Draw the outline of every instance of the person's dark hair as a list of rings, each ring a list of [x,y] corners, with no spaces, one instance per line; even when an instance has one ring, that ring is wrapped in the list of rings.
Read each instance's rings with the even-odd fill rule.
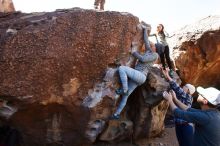
[[[216,108],[218,107],[214,105],[209,102],[208,103],[207,105],[212,108]]]
[[[164,27],[164,25],[162,24],[157,24],[162,27],[162,30],[158,33],[160,34],[164,37],[162,38],[165,38]]]
[[[220,104],[219,105],[218,103],[217,108],[220,112]]]

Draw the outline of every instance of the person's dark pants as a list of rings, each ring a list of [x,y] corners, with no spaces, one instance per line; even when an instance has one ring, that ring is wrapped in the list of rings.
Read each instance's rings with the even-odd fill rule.
[[[193,126],[188,124],[188,123],[184,124],[175,124],[175,127],[177,139],[179,143],[179,146],[193,146]]]
[[[164,52],[160,54],[160,57],[162,65],[165,70],[166,66],[166,64],[167,62],[167,64],[170,70],[171,68],[172,70],[172,63],[170,58],[169,47],[170,46],[165,46]],[[166,58],[166,62],[165,61]]]

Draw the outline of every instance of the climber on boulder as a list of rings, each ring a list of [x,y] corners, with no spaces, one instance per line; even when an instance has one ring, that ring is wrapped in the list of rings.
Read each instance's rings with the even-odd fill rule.
[[[133,91],[136,87],[144,83],[147,77],[149,70],[153,65],[156,60],[158,59],[158,55],[156,52],[155,46],[151,44],[150,43],[148,39],[147,31],[146,27],[142,25],[144,34],[144,38],[145,48],[144,53],[143,55],[136,51],[133,51],[131,52],[134,57],[139,60],[138,61],[137,64],[136,64],[134,69],[127,66],[120,66],[118,70],[119,72],[120,79],[122,84],[122,88],[117,89],[116,92],[117,94],[122,95],[122,98],[118,107],[116,111],[110,118],[111,119],[119,119],[120,114],[124,107],[125,107],[127,100],[129,96]]]

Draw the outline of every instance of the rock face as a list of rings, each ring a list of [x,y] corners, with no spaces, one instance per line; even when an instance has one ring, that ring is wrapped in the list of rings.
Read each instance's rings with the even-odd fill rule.
[[[14,12],[15,10],[14,5],[12,1],[13,0],[0,0],[0,12]]]
[[[174,49],[174,57],[176,62],[176,66],[180,69],[180,75],[183,81],[191,83],[197,85],[195,86],[201,85],[205,87],[212,86],[219,88],[220,86],[220,41],[220,16],[210,16],[199,21],[194,24],[186,26],[179,31],[175,33],[174,37],[171,39],[171,43]]]
[[[7,123],[21,132],[23,139],[23,144],[28,146],[33,145],[64,145],[68,146],[77,145],[89,145],[97,140],[110,141],[119,141],[130,138],[132,134],[134,139],[141,137],[146,137],[150,138],[160,133],[163,129],[163,122],[167,107],[167,103],[162,100],[162,91],[168,89],[168,83],[161,77],[159,69],[155,68],[149,73],[147,82],[136,89],[130,97],[127,105],[122,114],[122,118],[118,121],[108,121],[107,119],[114,111],[120,99],[114,92],[119,85],[118,80],[117,65],[122,64],[133,65],[135,60],[128,54],[133,43],[133,49],[139,49],[143,46],[142,30],[139,24],[138,18],[130,14],[114,12],[100,12],[75,8],[67,10],[60,10],[50,13],[38,13],[24,14],[17,12],[9,14],[1,13],[0,18],[0,96],[3,100],[0,109],[1,117],[3,117],[3,124]]]

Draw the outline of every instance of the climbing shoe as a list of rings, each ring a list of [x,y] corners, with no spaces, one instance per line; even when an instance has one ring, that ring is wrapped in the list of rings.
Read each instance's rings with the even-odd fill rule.
[[[128,95],[128,90],[127,92],[123,92],[125,91],[121,88],[115,90],[116,94],[121,95]]]
[[[174,71],[171,69],[169,72],[169,75],[172,79],[174,76]]]
[[[120,115],[112,114],[114,115],[110,116],[109,120],[118,120],[120,117]]]

